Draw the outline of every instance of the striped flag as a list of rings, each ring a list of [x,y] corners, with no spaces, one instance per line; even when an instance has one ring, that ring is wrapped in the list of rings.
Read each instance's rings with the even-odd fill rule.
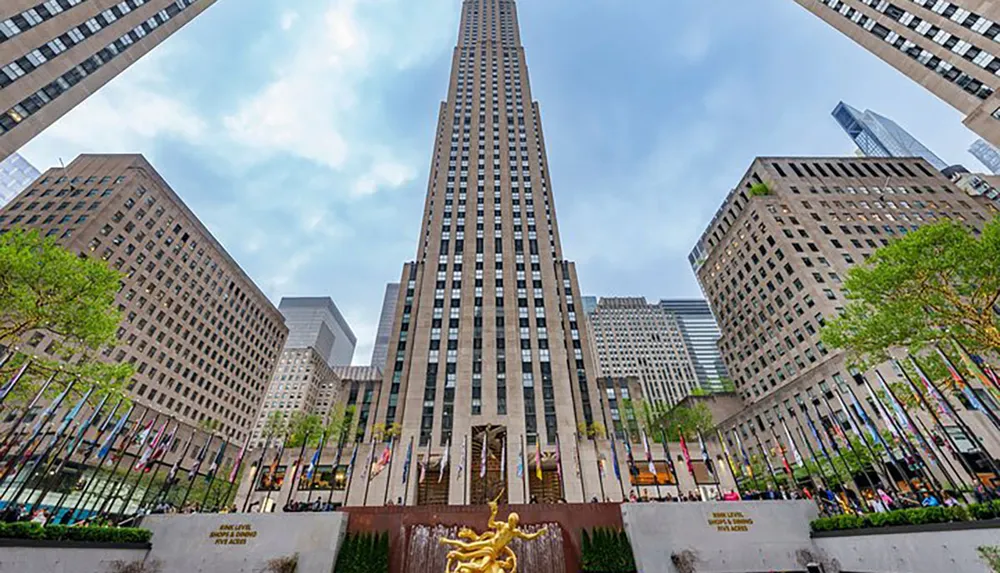
[[[308,465],[305,475],[306,480],[311,483],[314,474],[320,460],[322,450],[326,438],[325,431],[323,436]]]
[[[451,444],[451,438],[449,437],[445,451],[442,459],[440,463],[438,484],[441,483],[445,474],[449,461]]]
[[[984,408],[974,391],[957,369],[948,356],[937,346],[934,348],[944,361],[949,372],[955,383],[966,397],[969,402],[972,409],[982,411]],[[970,357],[966,362],[972,365],[971,369],[974,373],[978,369]]]
[[[700,429],[698,432],[698,436],[701,453],[703,461],[705,464],[707,472],[711,475],[715,475],[715,471],[712,463],[711,458],[704,441]]]
[[[467,436],[463,436],[463,441],[460,458],[458,462],[457,470],[459,474],[463,476],[464,480],[465,463],[467,456]]]
[[[227,481],[233,483],[236,479],[250,441],[250,436],[249,433],[234,462]]]
[[[194,480],[197,475],[206,456],[211,443],[214,439],[214,435],[210,435],[199,451],[196,457],[196,463],[191,468],[188,473],[188,481]]]
[[[735,481],[737,477],[736,467],[730,454],[727,443],[722,434],[718,428],[716,429],[717,437],[723,450],[724,455],[726,459],[727,464]]]
[[[136,471],[144,470],[149,462],[154,450],[157,448],[169,422],[168,420],[165,420],[153,439],[146,448],[132,469]]]
[[[113,428],[111,432],[105,440],[99,451],[98,456],[99,460],[104,460],[110,453],[117,438],[122,431],[125,425],[130,418],[134,409],[134,405],[129,407],[128,411],[125,414],[121,415]]]
[[[792,437],[784,419],[782,419],[781,423],[786,436],[788,447],[793,456],[793,459],[797,467],[803,467],[804,463],[795,442]]]

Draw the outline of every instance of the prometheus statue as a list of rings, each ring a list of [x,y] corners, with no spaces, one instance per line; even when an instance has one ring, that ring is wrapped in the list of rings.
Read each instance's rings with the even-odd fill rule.
[[[462,528],[458,534],[459,539],[441,538],[440,543],[458,548],[449,552],[445,573],[517,573],[517,557],[507,545],[516,538],[527,540],[533,540],[546,533],[547,527],[533,533],[526,533],[518,528],[519,518],[517,513],[510,513],[506,521],[496,521],[498,510],[497,499],[489,502],[491,514],[488,523],[488,530],[479,535],[469,528]]]

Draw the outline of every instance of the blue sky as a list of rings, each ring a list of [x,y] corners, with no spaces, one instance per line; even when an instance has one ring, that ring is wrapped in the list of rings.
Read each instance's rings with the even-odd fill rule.
[[[272,300],[295,295],[332,296],[359,337],[354,363],[368,364],[385,283],[398,280],[403,263],[415,256],[437,111],[446,91],[451,55],[457,36],[459,0],[219,0],[215,6],[21,150],[23,155],[43,171],[82,152],[143,152]],[[701,296],[685,257],[719,204],[757,155],[852,155],[853,146],[828,114],[840,99],[895,119],[947,162],[979,167],[965,151],[975,137],[961,125],[961,115],[789,0],[520,0],[519,12],[534,96],[540,103],[564,252],[577,265],[584,293],[657,298]]]

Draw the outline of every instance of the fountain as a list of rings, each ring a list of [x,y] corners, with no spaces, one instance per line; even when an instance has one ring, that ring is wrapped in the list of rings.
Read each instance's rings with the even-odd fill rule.
[[[562,528],[556,523],[527,525],[520,528],[526,533],[533,533],[546,526],[548,530],[535,540],[527,541],[516,539],[510,543],[510,547],[518,557],[518,571],[525,573],[566,573]],[[411,527],[407,547],[407,556],[404,571],[408,573],[437,573],[445,570],[448,552],[453,549],[439,543],[439,539],[444,537],[453,539],[457,537],[460,526],[430,525],[418,525]]]

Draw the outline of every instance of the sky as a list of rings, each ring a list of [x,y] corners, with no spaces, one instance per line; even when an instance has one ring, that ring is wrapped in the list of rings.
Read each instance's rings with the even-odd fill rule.
[[[359,338],[353,363],[369,363],[385,284],[399,280],[403,263],[415,257],[438,109],[446,92],[461,0],[221,0],[22,149],[21,153],[42,171],[83,153],[143,153],[275,304],[284,296],[331,296]],[[961,115],[790,0],[521,0],[518,6],[533,95],[540,105],[564,255],[577,263],[582,292],[599,296],[701,297],[701,291],[685,258],[720,204],[757,156],[854,154],[854,146],[829,115],[839,100],[891,117],[948,162],[980,168],[966,150],[976,136],[961,125]]]

